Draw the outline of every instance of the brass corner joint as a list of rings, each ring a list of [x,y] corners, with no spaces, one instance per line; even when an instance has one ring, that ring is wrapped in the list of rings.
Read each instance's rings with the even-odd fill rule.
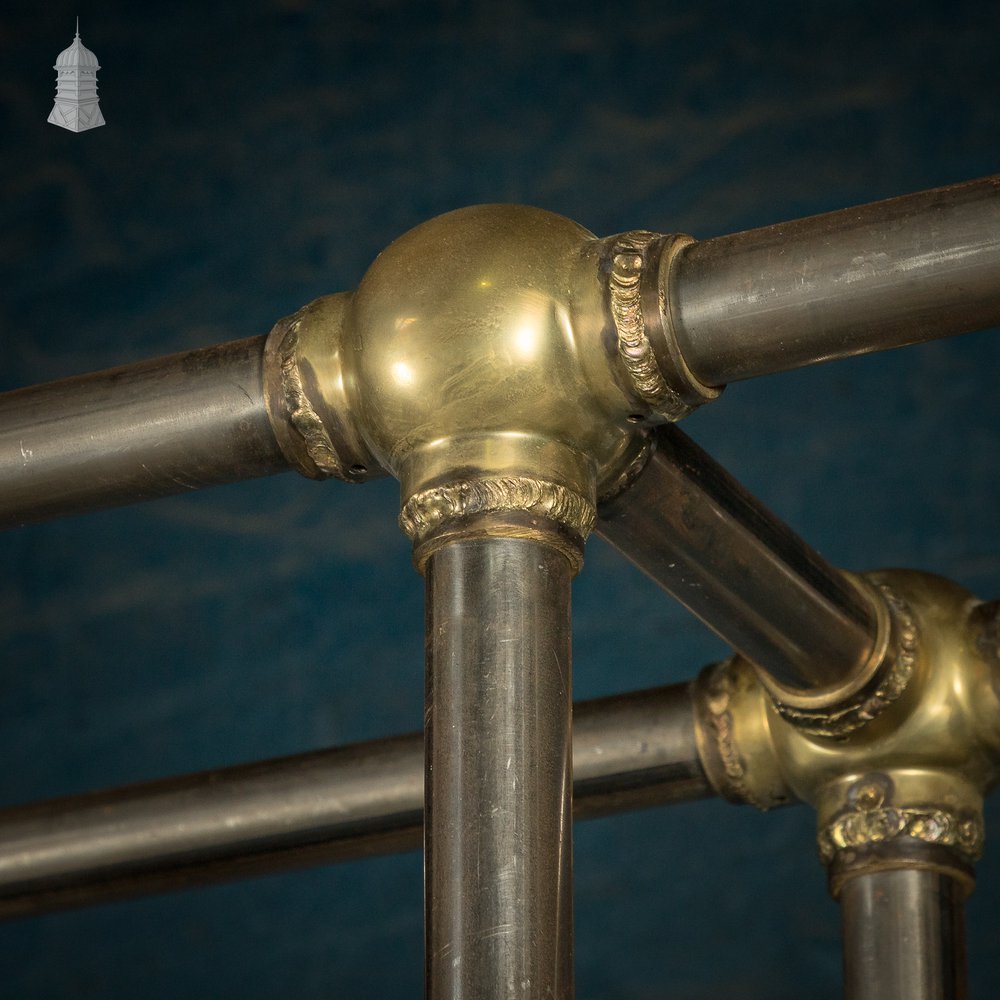
[[[566,218],[524,206],[484,205],[448,213],[403,234],[375,260],[355,293],[322,297],[276,325],[267,344],[266,398],[273,426],[286,457],[307,476],[360,482],[390,472],[402,482],[401,525],[414,542],[418,566],[425,560],[430,539],[465,530],[530,535],[534,526],[569,552],[580,547],[592,527],[597,499],[626,487],[649,454],[648,426],[681,417],[722,390],[700,384],[685,364],[672,331],[670,282],[676,257],[692,239],[635,232],[601,240]]]
[[[795,800],[811,803],[817,810],[819,855],[829,870],[831,890],[837,896],[844,881],[860,873],[889,868],[929,868],[949,874],[972,888],[972,865],[983,850],[982,798],[1000,777],[1000,653],[997,603],[983,604],[955,584],[926,574],[897,571],[869,575],[869,581],[886,593],[894,620],[893,639],[884,655],[893,662],[874,679],[865,700],[833,710],[831,724],[824,726],[813,713],[805,721],[777,702],[752,665],[738,657],[705,671],[696,683],[699,746],[706,771],[718,791],[727,798],[766,809]]]

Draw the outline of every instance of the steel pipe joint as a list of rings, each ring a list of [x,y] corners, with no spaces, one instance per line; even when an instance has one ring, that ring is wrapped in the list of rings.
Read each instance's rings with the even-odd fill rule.
[[[810,729],[784,715],[748,661],[736,658],[706,671],[697,683],[696,696],[700,748],[704,767],[717,790],[728,798],[766,808],[794,799],[806,801],[817,809],[819,854],[830,870],[835,895],[846,877],[874,868],[930,867],[953,874],[960,868],[971,886],[971,864],[980,854],[983,842],[982,805],[984,795],[1000,777],[1000,657],[997,650],[996,604],[984,605],[954,583],[919,572],[893,571],[868,576],[903,610],[909,677],[901,690],[864,724],[844,731]]]

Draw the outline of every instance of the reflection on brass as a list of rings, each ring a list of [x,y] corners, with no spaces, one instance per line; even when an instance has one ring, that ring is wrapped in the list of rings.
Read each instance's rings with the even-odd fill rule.
[[[695,688],[700,750],[707,775],[721,794],[765,808],[775,803],[773,790],[784,784],[787,795],[811,803],[817,809],[819,852],[827,864],[850,852],[849,864],[864,866],[865,851],[881,848],[871,864],[892,864],[886,851],[896,847],[907,866],[938,865],[937,861],[922,861],[909,845],[921,844],[954,851],[967,863],[980,856],[983,843],[982,804],[984,794],[1000,777],[1000,696],[997,684],[998,663],[982,650],[983,606],[959,586],[925,573],[894,571],[870,575],[891,606],[898,643],[896,658],[910,678],[862,724],[845,732],[808,730],[779,709],[751,665],[738,657],[702,675]]]
[[[616,382],[617,357],[612,358],[602,335],[606,323],[599,270],[598,240],[575,223],[546,211],[520,206],[486,205],[456,211],[431,220],[402,236],[379,256],[362,280],[344,323],[345,373],[349,376],[352,408],[376,457],[401,480],[403,505],[416,493],[476,480],[529,479],[556,483],[593,505],[604,482],[615,481],[645,444],[642,430],[627,421],[635,405]]]
[[[855,675],[853,688],[848,686],[845,693],[835,692],[825,698],[822,691],[810,692],[801,697],[798,705],[773,683],[769,683],[775,707],[784,718],[811,734],[842,738],[868,724],[902,695],[912,676],[918,653],[919,634],[914,620],[904,600],[886,583],[878,587],[890,614],[888,641],[884,646],[877,643],[869,665]]]
[[[415,544],[419,544],[444,524],[452,520],[486,514],[521,512],[538,515],[568,527],[585,540],[592,529],[596,515],[594,507],[590,502],[567,488],[554,483],[523,477],[483,478],[453,482],[416,493],[404,504],[399,519],[401,528]]]

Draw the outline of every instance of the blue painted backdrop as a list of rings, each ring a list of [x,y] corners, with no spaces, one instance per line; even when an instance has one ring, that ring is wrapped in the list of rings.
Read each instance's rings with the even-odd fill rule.
[[[549,5],[255,0],[240,4],[38,4],[16,0],[0,12],[0,389],[255,334],[319,294],[353,287],[377,251],[406,229],[442,211],[477,201],[524,201],[563,213],[601,234],[642,226],[703,237],[995,172],[1000,168],[1000,6],[968,2],[693,2]],[[351,488],[286,476],[10,532],[0,539],[0,801],[11,803],[417,729],[422,713],[422,591],[395,523],[398,495],[392,481]],[[732,386],[720,403],[689,420],[687,430],[830,559],[854,569],[903,564],[947,574],[987,597],[1000,595],[996,505],[1000,491],[999,338],[984,333]],[[586,1000],[835,997],[839,994],[838,915],[813,852],[812,815],[802,807],[767,816],[711,801],[596,821],[576,827],[578,995]],[[21,998],[410,998],[421,991],[421,858],[411,854],[0,925],[0,995]],[[724,652],[719,643],[597,540],[574,590],[576,695],[588,697],[683,679]],[[70,42],[77,12],[84,42],[98,53],[105,128],[78,136],[48,125],[56,54]],[[973,995],[984,999],[1000,992],[1000,853],[993,842],[970,906]]]

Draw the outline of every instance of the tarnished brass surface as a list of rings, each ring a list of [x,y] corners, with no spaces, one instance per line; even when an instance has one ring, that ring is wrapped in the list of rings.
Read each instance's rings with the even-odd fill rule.
[[[706,772],[722,795],[766,808],[789,796],[808,802],[817,808],[819,853],[825,862],[854,859],[873,849],[899,843],[906,866],[925,864],[906,846],[918,844],[947,848],[968,863],[978,858],[983,846],[982,799],[1000,776],[1000,699],[997,688],[999,663],[989,653],[989,627],[992,617],[982,612],[983,605],[961,587],[940,578],[916,572],[894,571],[870,575],[871,583],[887,589],[899,626],[910,680],[864,724],[844,730],[808,731],[777,708],[749,663],[737,658],[708,671],[698,681],[699,742]]]
[[[309,478],[335,477],[348,482],[363,482],[386,474],[359,436],[348,399],[343,366],[342,337],[345,313],[350,303],[351,295],[344,293],[322,297],[308,304],[290,316],[278,321],[270,333],[265,350],[265,400],[276,438],[285,456],[296,469]]]

